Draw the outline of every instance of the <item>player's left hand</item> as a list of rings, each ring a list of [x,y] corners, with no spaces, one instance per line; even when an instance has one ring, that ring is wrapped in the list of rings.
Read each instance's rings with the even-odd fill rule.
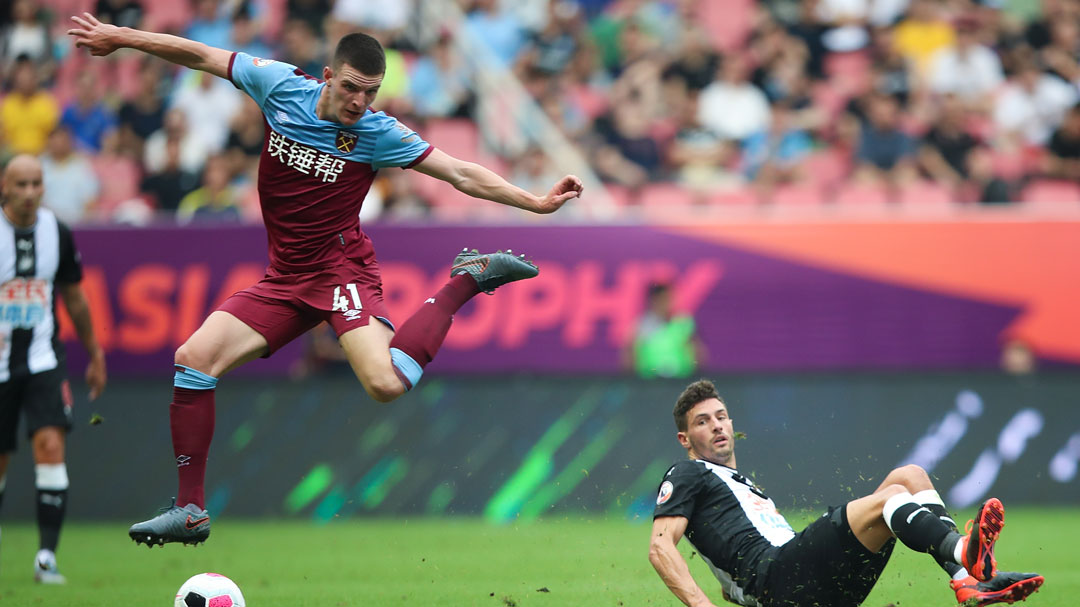
[[[577,176],[571,175],[567,175],[554,185],[552,189],[543,197],[539,201],[538,207],[533,211],[537,213],[544,214],[553,213],[563,206],[568,200],[580,197],[583,187],[581,180]]]
[[[100,349],[96,353],[91,355],[87,366],[85,378],[86,382],[90,389],[89,398],[93,402],[104,390],[107,380],[107,374],[104,354]]]

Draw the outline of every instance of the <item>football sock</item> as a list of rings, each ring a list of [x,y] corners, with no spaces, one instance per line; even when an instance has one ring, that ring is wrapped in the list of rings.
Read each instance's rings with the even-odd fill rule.
[[[4,492],[5,494],[6,482],[6,471],[4,475],[0,476],[0,507],[2,507]]]
[[[65,464],[35,464],[35,471],[37,498],[37,521],[39,532],[39,549],[55,552],[57,547],[61,528],[66,510],[68,487],[68,478]]]
[[[453,316],[465,303],[480,292],[475,279],[470,274],[461,274],[451,278],[438,292],[434,297],[430,298],[409,318],[405,321],[390,343],[392,363],[398,376],[408,391],[419,382],[425,366],[430,363],[441,346],[450,328]]]
[[[181,507],[193,503],[205,509],[204,487],[207,458],[214,431],[215,413],[215,390],[218,379],[181,365],[176,365],[173,401],[170,405],[170,426],[175,458],[177,465],[179,485],[176,504]]]
[[[924,506],[948,527],[952,532],[958,532],[957,525],[948,512],[940,496],[936,490],[924,490],[913,495],[913,501]],[[967,577],[967,573],[963,566],[956,564],[951,555],[943,555],[931,550],[932,555],[944,571],[953,579],[957,579],[957,575],[963,570],[963,577]]]
[[[952,559],[956,544],[963,536],[952,530],[926,507],[916,502],[910,493],[904,492],[889,498],[883,507],[883,517],[893,534],[908,547],[918,552],[929,553],[935,556],[941,555]]]

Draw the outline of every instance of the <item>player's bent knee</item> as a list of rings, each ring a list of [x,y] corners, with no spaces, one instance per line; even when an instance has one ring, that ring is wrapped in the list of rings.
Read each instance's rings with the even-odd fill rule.
[[[931,488],[932,484],[928,474],[922,467],[915,464],[909,464],[896,469],[889,476],[895,478],[896,482],[903,484],[911,493],[915,493],[921,490]]]

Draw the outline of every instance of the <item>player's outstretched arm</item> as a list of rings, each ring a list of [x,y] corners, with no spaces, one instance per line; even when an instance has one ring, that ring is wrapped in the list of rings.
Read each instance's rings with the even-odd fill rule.
[[[75,46],[85,48],[94,56],[105,56],[121,48],[132,48],[161,58],[175,64],[207,72],[227,79],[229,63],[232,53],[226,50],[211,47],[202,43],[176,36],[145,31],[102,23],[89,13],[84,12],[82,16],[72,16],[72,20],[78,27],[67,30],[67,34],[75,38]]]
[[[90,390],[90,400],[96,399],[105,388],[107,377],[104,353],[96,339],[91,320],[89,305],[81,286],[77,283],[70,284],[59,284],[59,292],[66,308],[75,326],[77,334],[89,357],[85,378]]]
[[[570,199],[579,197],[583,188],[581,180],[573,175],[568,175],[559,180],[546,195],[539,197],[511,184],[495,173],[480,165],[455,158],[436,148],[422,161],[414,167],[418,171],[449,183],[465,194],[542,214],[555,212]]]
[[[676,545],[686,531],[688,519],[676,516],[664,516],[654,519],[649,552],[649,559],[654,568],[673,594],[689,607],[715,607],[693,578],[686,562]]]

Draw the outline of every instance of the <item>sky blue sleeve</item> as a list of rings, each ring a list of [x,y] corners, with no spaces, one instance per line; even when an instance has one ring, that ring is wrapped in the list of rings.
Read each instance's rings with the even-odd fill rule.
[[[257,58],[242,52],[235,52],[230,60],[228,75],[233,84],[252,97],[262,109],[269,94],[278,84],[294,75],[295,66],[289,64],[267,59]]]
[[[394,118],[386,116],[384,126],[377,138],[371,164],[375,170],[386,167],[409,167],[420,160],[430,151],[431,146],[415,132]]]

